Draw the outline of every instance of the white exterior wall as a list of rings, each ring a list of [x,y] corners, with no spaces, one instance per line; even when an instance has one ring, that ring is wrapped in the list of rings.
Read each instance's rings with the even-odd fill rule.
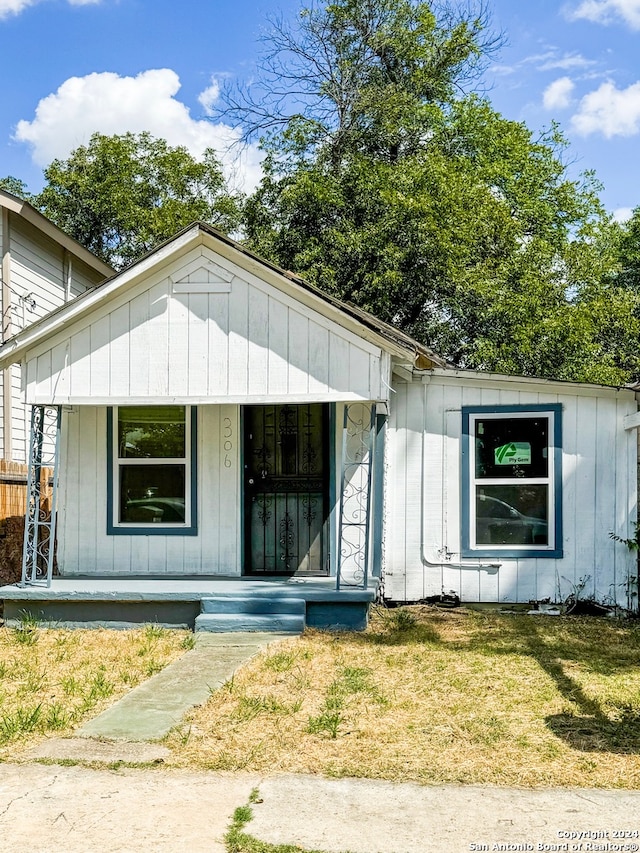
[[[446,378],[435,374],[428,383],[396,383],[387,442],[388,465],[386,523],[386,595],[393,600],[417,600],[453,590],[466,602],[525,602],[546,599],[563,602],[582,578],[589,576],[583,595],[603,600],[612,597],[623,606],[628,606],[626,579],[637,574],[636,556],[608,536],[611,530],[624,538],[632,536],[637,507],[637,431],[624,429],[623,418],[638,411],[632,392],[521,380],[471,379],[453,374]],[[562,480],[563,558],[461,558],[461,407],[554,404],[562,404]],[[480,568],[480,563],[501,563],[500,569]],[[447,551],[451,556],[448,565],[443,556]]]
[[[242,438],[240,420],[241,407],[236,405],[200,405],[197,416],[197,468],[198,532],[196,536],[107,534],[107,407],[68,407],[63,410],[58,511],[57,553],[60,575],[216,575],[242,575],[242,515],[243,499],[241,469]],[[329,479],[334,484],[325,543],[331,554],[331,573],[335,573],[339,516],[336,504],[340,481],[343,432],[343,405],[336,405],[333,440],[336,455],[326,463],[333,466]],[[343,568],[345,579],[352,578],[352,565],[347,561]],[[367,418],[370,403],[362,408]]]
[[[240,574],[241,546],[240,442],[239,406],[198,406],[197,482],[198,486],[198,536],[168,535],[107,535],[107,407],[78,407],[64,411],[62,425],[61,472],[58,518],[58,562],[61,575],[87,574],[116,575],[157,575]],[[223,463],[226,456],[231,464],[227,468]],[[234,446],[228,450],[229,440]]]
[[[64,248],[15,215],[10,215],[9,242],[11,261],[12,334],[14,334],[54,310],[65,302],[68,284],[71,298],[76,296],[98,283],[104,277],[75,258],[71,258]],[[28,301],[23,300],[25,296],[29,297]]]
[[[77,321],[27,354],[27,401],[31,403],[81,404],[135,401],[142,403],[179,401],[196,403],[291,402],[387,399],[390,358],[379,348],[229,261],[207,251],[194,273],[192,253],[120,292],[85,319]]]
[[[34,227],[12,216],[10,233],[11,257],[12,323],[14,333],[49,313],[64,301],[64,250],[48,238],[38,233]],[[29,302],[24,301],[23,296],[28,298]],[[33,307],[29,304],[33,298]]]
[[[11,428],[12,432],[11,451],[12,460],[18,462],[26,462],[28,437],[30,429],[30,408],[25,404],[22,386],[21,365],[15,364],[8,368],[11,376],[12,386],[11,411]]]
[[[9,213],[4,245],[8,252],[10,334],[14,334],[43,317],[64,303],[68,295],[73,298],[99,282],[103,276],[66,252],[63,247],[15,214]],[[29,428],[28,412],[24,400],[20,365],[12,365],[8,370],[10,374],[12,391],[11,402],[11,435],[10,456],[13,461],[26,462],[26,445]],[[3,418],[1,450],[2,456],[6,457],[5,427]],[[0,245],[3,236],[0,232]]]

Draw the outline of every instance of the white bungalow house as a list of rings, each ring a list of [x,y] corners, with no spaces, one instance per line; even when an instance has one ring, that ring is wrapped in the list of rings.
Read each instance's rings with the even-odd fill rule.
[[[195,624],[198,629],[323,627],[361,628],[380,581],[390,601],[416,601],[452,590],[465,602],[525,602],[544,599],[561,600],[574,591],[627,606],[634,600],[636,569],[632,553],[608,535],[629,536],[636,516],[636,397],[634,391],[458,371],[408,336],[262,260],[204,224],[195,224],[132,266],[19,332],[0,348],[0,368],[22,365],[25,400],[35,411],[31,464],[41,464],[48,419],[58,436],[57,562],[47,559],[49,528],[40,529],[34,493],[27,527],[25,576],[21,585],[0,588],[8,619],[27,608],[62,622]]]

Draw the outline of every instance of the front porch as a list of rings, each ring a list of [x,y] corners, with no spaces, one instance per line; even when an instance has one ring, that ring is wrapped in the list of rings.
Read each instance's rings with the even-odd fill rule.
[[[181,577],[177,578],[93,577],[52,577],[50,586],[0,586],[0,599],[4,600],[5,624],[17,624],[25,614],[59,627],[95,627],[128,628],[151,622],[165,627],[215,631],[244,630],[301,630],[304,626],[335,630],[362,630],[367,626],[369,608],[376,595],[377,583],[375,577],[368,588],[336,587],[336,578],[269,578]],[[297,623],[282,618],[296,612],[302,617]],[[196,622],[205,613],[206,619]]]

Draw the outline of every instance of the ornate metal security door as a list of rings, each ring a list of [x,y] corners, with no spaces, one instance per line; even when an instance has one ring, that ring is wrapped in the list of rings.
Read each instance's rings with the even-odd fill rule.
[[[327,441],[328,407],[321,404],[279,405],[246,407],[244,420],[245,522],[245,567],[249,574],[328,574],[328,554],[325,542],[325,522],[328,516],[328,463]]]

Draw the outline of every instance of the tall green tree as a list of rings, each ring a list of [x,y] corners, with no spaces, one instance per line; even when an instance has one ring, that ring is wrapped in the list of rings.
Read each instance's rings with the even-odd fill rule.
[[[524,124],[506,120],[486,100],[464,91],[497,41],[486,33],[486,17],[414,0],[338,0],[303,13],[295,30],[278,24],[268,57],[270,69],[287,68],[303,82],[300,112],[286,116],[287,100],[262,106],[274,110],[271,126],[249,103],[245,114],[249,128],[269,130],[263,142],[268,152],[264,181],[247,204],[245,226],[252,247],[281,265],[311,279],[325,289],[396,324],[462,366],[506,372],[618,384],[638,372],[636,295],[606,276],[615,260],[607,249],[611,226],[599,201],[597,184],[591,175],[571,181],[563,162],[565,143],[556,127],[537,140]]]
[[[44,171],[46,186],[30,200],[60,227],[100,257],[117,268],[126,266],[194,220],[204,220],[226,232],[235,229],[240,219],[240,199],[228,191],[219,163],[213,150],[206,150],[201,160],[197,160],[183,147],[172,147],[165,140],[156,138],[146,133],[108,136],[97,133],[92,136],[88,145],[75,149],[66,160],[54,160]]]
[[[334,167],[339,165],[342,156],[357,150],[393,160],[418,149],[433,120],[428,105],[447,103],[476,80],[491,54],[499,47],[502,37],[489,31],[487,10],[484,0],[471,0],[462,8],[443,0],[437,4],[412,0],[336,0],[327,4],[314,3],[302,10],[293,25],[280,18],[272,21],[259,65],[259,73],[250,86],[225,89],[223,114],[243,125],[247,139],[261,137],[282,162],[291,154],[295,165],[298,159],[328,157]]]

